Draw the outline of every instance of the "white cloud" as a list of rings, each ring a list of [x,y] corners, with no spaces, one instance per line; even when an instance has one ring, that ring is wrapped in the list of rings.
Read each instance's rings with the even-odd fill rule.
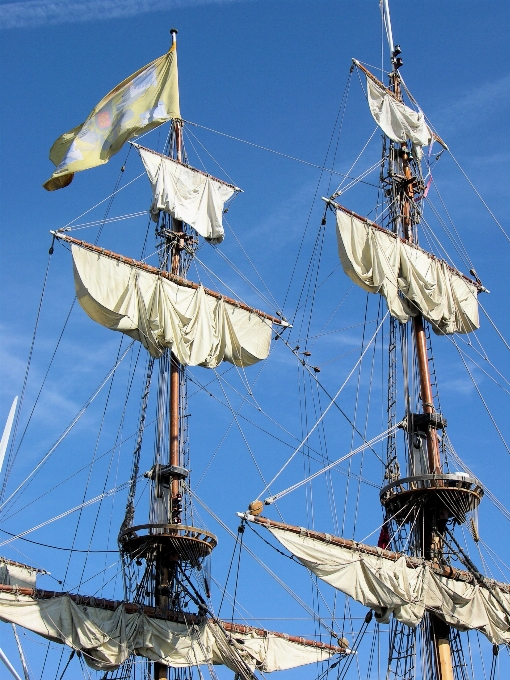
[[[0,29],[26,28],[66,23],[73,23],[129,17],[144,13],[210,4],[229,4],[235,2],[245,2],[249,0],[78,0],[73,2],[69,0],[26,0],[18,2],[12,2],[0,5]]]

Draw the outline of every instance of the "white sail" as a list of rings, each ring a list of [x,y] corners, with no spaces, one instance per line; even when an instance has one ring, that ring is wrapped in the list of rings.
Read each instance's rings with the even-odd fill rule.
[[[390,92],[376,84],[372,79],[367,76],[367,90],[369,107],[373,117],[376,122],[387,136],[394,141],[403,143],[410,139],[420,154],[421,147],[429,145],[433,139],[433,135],[426,123],[423,112],[416,112],[396,99]]]
[[[420,312],[430,321],[435,332],[439,334],[467,333],[479,328],[477,287],[441,260],[434,257],[416,246],[406,243],[390,232],[362,219],[337,209],[337,236],[339,255],[344,271],[355,283],[368,292],[379,293],[385,297],[391,314],[403,323]]]
[[[159,275],[157,269],[129,264],[73,244],[72,249],[76,293],[78,301],[90,318],[109,329],[120,331],[142,343],[153,357],[160,357],[165,348],[170,348],[181,364],[214,368],[224,360],[239,366],[248,366],[266,358],[270,348],[272,325],[269,319],[208,294],[202,286],[194,287],[181,285]]]
[[[177,220],[181,220],[194,228],[199,234],[212,243],[220,243],[224,238],[224,229],[222,223],[222,215],[225,202],[236,192],[235,187],[167,157],[145,148],[137,146],[153,189],[153,198],[150,210],[156,222],[162,209]]]
[[[325,661],[338,652],[339,648],[295,642],[267,631],[234,632],[228,636],[221,625],[212,620],[187,625],[162,619],[151,618],[142,613],[127,613],[122,602],[114,611],[93,606],[76,604],[68,595],[38,600],[28,595],[0,592],[0,620],[17,624],[52,641],[63,643],[81,652],[87,664],[96,670],[114,670],[131,655],[137,655],[174,667],[183,667],[207,664],[223,664],[238,672],[240,659],[248,668],[268,672],[288,669],[307,664]]]
[[[473,580],[464,581],[439,575],[426,560],[415,560],[416,566],[408,566],[405,554],[393,560],[386,557],[365,552],[362,545],[347,547],[307,536],[305,530],[298,534],[272,526],[267,526],[275,538],[303,563],[310,570],[324,581],[376,612],[380,621],[388,623],[391,613],[404,624],[414,627],[420,623],[426,610],[432,611],[451,626],[460,630],[478,629],[494,644],[510,644],[510,589],[504,590],[489,581],[485,587]]]
[[[46,573],[24,564],[15,562],[2,557],[0,560],[0,584],[29,588],[34,588],[36,585],[36,581],[37,573]]]

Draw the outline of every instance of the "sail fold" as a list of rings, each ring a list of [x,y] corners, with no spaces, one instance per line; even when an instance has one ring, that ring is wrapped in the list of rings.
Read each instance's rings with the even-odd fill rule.
[[[416,246],[406,243],[388,231],[341,209],[337,209],[337,236],[339,256],[345,273],[360,287],[371,293],[379,293],[385,297],[391,314],[403,323],[419,313],[429,320],[435,332],[439,334],[467,333],[479,328],[477,287],[445,263]]]
[[[197,170],[136,144],[152,186],[153,198],[150,210],[154,220],[157,222],[161,209],[177,220],[181,220],[191,226],[209,242],[217,244],[224,240],[224,229],[222,223],[222,215],[225,202],[232,197],[236,190],[234,186],[225,183]]]
[[[3,558],[0,558],[0,585],[8,585],[33,588],[36,586],[36,581],[37,573],[46,573],[35,568]]]
[[[410,139],[420,155],[422,147],[430,144],[433,139],[433,135],[427,125],[422,111],[416,112],[396,99],[390,92],[376,84],[372,79],[367,76],[367,89],[369,108],[374,119],[385,134],[394,141],[403,143]]]
[[[17,624],[52,641],[65,644],[81,652],[87,664],[95,670],[115,670],[131,655],[136,655],[177,668],[207,664],[223,664],[245,677],[251,676],[242,669],[266,672],[289,669],[311,663],[327,661],[338,649],[301,644],[265,631],[236,632],[228,634],[220,623],[211,619],[198,623],[185,624],[149,617],[141,613],[127,613],[122,603],[113,611],[92,606],[79,605],[67,596],[39,600],[27,595],[0,592],[0,620]]]
[[[74,245],[72,249],[76,295],[81,306],[91,319],[108,328],[122,332],[143,344],[152,356],[158,357],[169,347],[181,364],[214,368],[224,361],[240,366],[248,366],[266,358],[269,353],[272,328],[271,320],[206,293],[202,286],[192,287],[181,285],[159,275],[157,270],[150,271],[93,251]]]
[[[362,550],[363,546],[350,548],[309,537],[304,529],[301,535],[272,526],[267,526],[275,538],[301,561],[303,565],[323,580],[367,607],[373,609],[381,622],[388,622],[391,614],[404,624],[414,627],[420,623],[426,610],[432,611],[451,626],[462,631],[472,629],[480,630],[494,644],[508,644],[510,640],[510,592],[505,592],[494,585],[483,586],[476,582],[469,582],[441,576],[425,560],[415,568],[408,565],[404,554],[395,561],[381,555],[368,554]]]

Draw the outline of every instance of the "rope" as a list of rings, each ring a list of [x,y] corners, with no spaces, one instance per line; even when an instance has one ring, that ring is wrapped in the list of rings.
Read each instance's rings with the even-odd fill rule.
[[[500,430],[478,386],[462,354],[455,341],[452,341],[458,350],[459,355],[465,367],[486,410],[492,422],[508,453],[510,453],[510,448],[506,442],[501,431]]]
[[[103,203],[112,198],[113,196],[126,188],[146,174],[145,171],[139,175],[125,185],[121,188],[116,191],[103,199],[99,202],[84,212],[69,222],[59,229],[57,231],[63,230],[70,226],[79,219],[90,212]]]
[[[81,230],[110,223],[120,221],[137,217],[150,214],[149,211],[145,210],[122,215],[113,217],[80,224],[71,227],[67,227],[64,231],[71,232]]]
[[[310,607],[281,579],[245,544],[242,546],[254,560],[288,593],[299,605],[305,609],[309,615],[331,634],[336,638],[336,635],[331,627]],[[188,486],[188,491],[212,517],[234,540],[238,540],[236,535],[192,490]]]
[[[22,434],[13,459],[13,465],[15,459],[18,454],[28,428],[37,405],[53,362],[64,333],[76,300],[76,298],[74,298],[71,304],[68,314],[54,350],[48,366],[38,392],[28,419]]]
[[[0,548],[14,541],[47,525],[65,517],[77,511],[89,506],[122,490],[130,485],[131,480],[129,480],[107,491],[58,515],[16,535],[0,543]],[[141,474],[140,478],[144,476]]]
[[[478,303],[479,305],[487,317],[487,318],[500,338],[503,342],[506,347],[506,348],[510,350],[510,346],[489,315],[487,311],[482,305],[479,301]]]
[[[6,522],[14,516],[53,491],[60,486],[64,484],[84,470],[88,468],[92,463],[92,461],[77,470],[68,477],[47,490],[39,496],[9,515],[8,515],[1,521]],[[96,458],[96,462],[116,449],[121,447],[126,442],[133,438],[138,432],[134,432],[116,445],[105,452]],[[146,425],[147,427],[155,422],[155,418]]]
[[[333,468],[340,463],[350,458],[360,452],[365,450],[373,445],[378,443],[394,432],[399,428],[399,424],[397,424],[373,438],[373,439],[361,445],[356,449],[352,451],[318,471],[284,490],[264,500],[265,504],[271,504],[282,497],[306,484],[322,474]]]
[[[502,232],[508,241],[510,241],[510,236],[506,232],[500,223],[490,209],[478,191],[457,160],[450,149],[449,151],[451,156],[454,161],[482,203],[488,212]]]
[[[356,179],[345,174],[323,166],[315,164],[310,162],[269,148],[225,133],[199,124],[195,122],[185,121],[187,124],[195,126],[234,140],[274,154],[306,165],[315,168],[319,169],[323,172],[327,172],[336,175],[352,180],[356,180]],[[371,183],[367,182],[361,182],[370,186],[376,186]]]
[[[0,506],[0,512],[18,492],[38,471],[44,464],[60,444],[67,435],[73,428],[109,380],[130,350],[135,341],[132,341],[123,354],[106,376],[95,391],[75,417],[67,427],[47,453],[25,479]]]
[[[271,481],[260,493],[257,499],[262,495],[279,476],[306,442],[326,415],[335,402],[341,392],[349,380],[358,365],[362,360],[366,352],[371,345],[387,316],[389,312],[387,312],[381,322],[378,326],[374,334],[359,358],[351,370],[349,374],[318,420],[302,441],[298,447],[284,465]]]
[[[43,285],[39,302],[29,353],[21,394],[15,420],[9,452],[6,463],[6,469],[2,486],[0,493],[0,505],[3,501],[8,480],[19,449],[14,453],[14,445],[16,438],[28,379],[38,327],[43,302],[47,283],[52,253],[51,251],[49,254],[43,282]],[[53,251],[53,245],[50,250]]]

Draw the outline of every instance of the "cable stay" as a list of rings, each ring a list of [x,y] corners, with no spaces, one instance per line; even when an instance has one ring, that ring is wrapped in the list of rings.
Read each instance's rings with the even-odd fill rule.
[[[264,505],[270,505],[293,491],[298,489],[328,471],[334,468],[344,461],[349,459],[361,452],[386,439],[401,427],[403,423],[399,423],[391,428],[381,433],[340,458],[288,488],[283,490],[264,499]],[[266,487],[262,493],[268,488]]]

